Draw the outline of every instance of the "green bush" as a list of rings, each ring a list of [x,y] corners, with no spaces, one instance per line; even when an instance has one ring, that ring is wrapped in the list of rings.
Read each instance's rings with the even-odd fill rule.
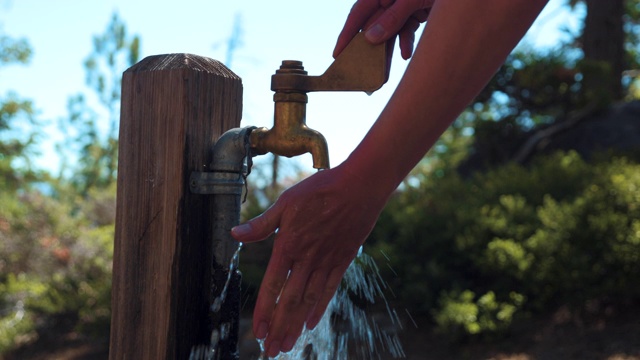
[[[441,330],[453,335],[463,336],[466,334],[477,334],[491,332],[498,332],[506,330],[513,320],[513,316],[521,307],[525,299],[523,295],[513,292],[509,294],[509,300],[504,302],[497,301],[494,292],[490,291],[476,299],[476,295],[471,290],[466,290],[460,293],[443,294],[440,299],[440,306],[438,310],[434,315],[435,320]]]
[[[28,279],[24,273],[18,276],[14,274],[7,274],[4,280],[0,285],[0,307],[3,311],[0,314],[0,354],[12,349],[21,342],[26,341],[35,334],[35,329],[34,316],[26,310],[29,305],[30,300],[38,298],[47,291],[47,286],[40,282]]]
[[[414,312],[431,317],[443,330],[460,331],[470,334],[505,330],[513,318],[524,312],[541,313],[563,304],[578,307],[593,299],[631,299],[640,298],[637,280],[640,276],[640,166],[621,158],[589,164],[573,153],[561,153],[538,159],[527,168],[511,164],[465,180],[453,171],[444,172],[441,176],[419,175],[428,179],[416,185],[409,181],[389,203],[370,239],[368,252],[374,254],[379,261],[388,261],[397,275],[387,274],[393,288]]]
[[[59,319],[72,323],[82,334],[107,337],[109,333],[111,280],[113,249],[115,199],[115,186],[91,193],[85,198],[77,199],[77,204],[61,201],[33,190],[15,193],[4,193],[0,194],[0,244],[0,355],[30,339],[41,330],[47,331],[47,327]]]

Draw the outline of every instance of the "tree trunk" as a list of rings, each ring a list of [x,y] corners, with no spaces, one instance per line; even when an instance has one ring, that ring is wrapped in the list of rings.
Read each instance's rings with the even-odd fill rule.
[[[623,95],[621,79],[624,68],[624,48],[625,36],[623,28],[624,0],[585,0],[587,10],[582,37],[582,45],[586,67],[583,71],[585,92],[588,96],[609,97],[605,100],[616,100],[621,99]]]

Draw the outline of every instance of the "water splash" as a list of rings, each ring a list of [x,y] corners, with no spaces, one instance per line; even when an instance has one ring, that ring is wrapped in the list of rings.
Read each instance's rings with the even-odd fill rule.
[[[380,274],[379,269],[374,260],[360,249],[358,254],[345,273],[340,287],[330,302],[324,315],[314,330],[304,329],[295,346],[290,352],[278,355],[274,360],[314,360],[381,359],[383,354],[388,354],[395,358],[402,358],[406,357],[397,332],[402,329],[402,324],[395,309],[391,308],[384,295],[384,290],[390,290]],[[189,360],[212,360],[216,358],[216,351],[219,341],[225,338],[229,324],[221,324],[212,332],[209,344],[196,346],[192,348]],[[355,304],[354,297],[368,304],[375,304],[381,301],[386,309],[386,315],[370,316],[363,307]],[[229,276],[221,293],[214,301],[210,311],[218,312],[225,299],[231,276]],[[230,274],[237,268],[239,248],[231,261]],[[263,340],[257,339],[262,354],[257,360],[269,360],[264,351]]]
[[[213,329],[210,337],[209,344],[196,345],[192,347],[189,358],[189,360],[212,360],[216,359],[219,340],[225,340],[229,334],[231,323],[221,323],[218,327]],[[239,261],[239,254],[242,247],[242,243],[240,243],[233,256],[230,263],[227,278],[220,294],[214,300],[210,308],[211,312],[215,313],[219,312],[226,298],[229,286],[234,273],[237,269]]]
[[[398,331],[402,329],[402,325],[396,311],[390,307],[383,293],[387,286],[386,282],[382,279],[378,267],[372,258],[361,251],[348,268],[343,278],[342,284],[329,304],[323,317],[314,330],[305,329],[294,347],[289,353],[281,354],[274,359],[281,360],[316,360],[379,359],[385,352],[395,358],[402,358],[406,357],[398,336]],[[370,304],[374,304],[378,301],[382,301],[387,311],[385,315],[388,319],[371,316],[360,306],[353,302],[354,297],[364,300]],[[263,353],[258,360],[266,360],[262,343],[259,344]]]

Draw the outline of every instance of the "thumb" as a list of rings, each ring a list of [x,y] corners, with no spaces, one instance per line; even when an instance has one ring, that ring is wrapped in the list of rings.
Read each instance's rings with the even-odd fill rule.
[[[365,31],[365,37],[372,43],[377,44],[392,38],[397,34],[414,11],[410,6],[407,1],[396,1],[379,16]]]
[[[265,239],[279,228],[281,210],[275,205],[271,207],[262,214],[250,220],[243,224],[236,226],[231,229],[231,235],[238,241],[247,243],[260,241]]]

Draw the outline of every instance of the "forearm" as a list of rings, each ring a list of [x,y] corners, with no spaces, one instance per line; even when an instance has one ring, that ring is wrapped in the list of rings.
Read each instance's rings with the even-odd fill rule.
[[[492,0],[480,1],[458,0],[440,0],[435,3],[412,60],[394,94],[370,131],[344,164],[345,168],[363,178],[376,179],[377,190],[384,196],[391,193],[446,129],[482,89],[525,33],[546,3],[546,0]]]
[[[386,199],[443,132],[488,81],[524,33],[546,2],[542,0],[437,0],[412,60],[395,93],[370,131],[348,159],[340,167],[316,173],[285,191],[274,205],[258,217],[232,229],[233,237],[244,242],[256,242],[275,233],[274,247],[256,303],[253,327],[256,337],[263,339],[267,356],[274,357],[281,351],[290,351],[305,325],[312,330],[316,326],[340,283],[344,273],[373,227]],[[351,28],[340,39],[347,41],[355,28],[360,29],[364,23],[383,3],[379,1],[362,0],[369,13],[356,12],[348,23]],[[396,5],[410,5],[423,10],[431,1],[400,3]]]

